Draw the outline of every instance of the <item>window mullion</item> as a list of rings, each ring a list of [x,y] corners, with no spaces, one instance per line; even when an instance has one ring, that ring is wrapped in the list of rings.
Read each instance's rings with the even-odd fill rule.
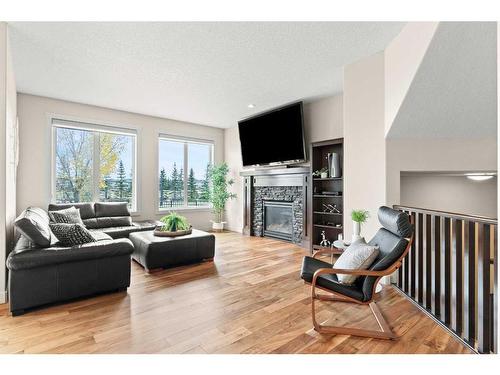
[[[101,199],[99,198],[100,192],[100,136],[100,132],[93,132],[93,202],[97,202]]]
[[[187,183],[188,169],[188,143],[184,141],[184,161],[183,180],[184,200],[184,206],[187,207],[188,205]]]

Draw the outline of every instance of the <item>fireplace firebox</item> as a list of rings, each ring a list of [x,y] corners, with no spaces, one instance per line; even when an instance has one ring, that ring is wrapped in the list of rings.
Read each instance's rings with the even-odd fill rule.
[[[263,200],[263,232],[264,236],[272,237],[284,240],[291,241],[293,240],[293,202],[287,201],[277,201]]]

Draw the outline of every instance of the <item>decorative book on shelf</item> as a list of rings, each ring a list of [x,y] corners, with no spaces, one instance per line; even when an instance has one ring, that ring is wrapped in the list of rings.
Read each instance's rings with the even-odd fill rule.
[[[343,184],[343,138],[311,143],[310,147],[312,192],[310,196],[308,213],[309,217],[309,231],[311,238],[311,251],[327,248],[323,245],[327,242],[330,244],[339,239],[339,235],[343,235],[344,208],[343,195],[344,197]]]

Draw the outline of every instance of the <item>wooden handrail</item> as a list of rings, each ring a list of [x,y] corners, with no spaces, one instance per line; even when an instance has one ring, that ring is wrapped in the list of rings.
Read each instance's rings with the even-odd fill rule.
[[[495,225],[499,222],[497,218],[492,218],[483,216],[462,214],[458,213],[449,212],[436,210],[406,206],[398,205],[393,206],[395,210],[409,211],[419,213],[428,214],[446,217],[453,219],[472,221],[480,223],[491,224]]]

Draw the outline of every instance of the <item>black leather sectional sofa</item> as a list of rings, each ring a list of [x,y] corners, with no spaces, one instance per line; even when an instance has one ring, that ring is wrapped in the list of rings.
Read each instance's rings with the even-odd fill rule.
[[[131,256],[134,248],[127,236],[132,232],[155,229],[156,221],[132,222],[130,214],[125,203],[80,203],[78,204],[51,204],[48,211],[55,211],[74,206],[80,209],[80,214],[85,226],[90,230],[97,241],[71,247],[62,247],[49,229],[50,218],[48,212],[40,208],[31,207],[25,210],[16,220],[16,227],[23,228],[25,233],[20,235],[14,250],[10,253],[7,259],[10,307],[12,315],[21,315],[29,308],[106,292],[126,290],[130,284]]]

